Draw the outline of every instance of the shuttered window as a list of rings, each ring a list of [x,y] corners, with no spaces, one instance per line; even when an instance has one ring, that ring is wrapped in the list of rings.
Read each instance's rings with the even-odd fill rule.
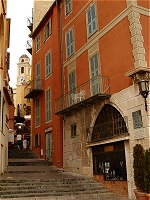
[[[40,124],[40,98],[37,98],[35,104],[35,108],[36,114],[35,112],[36,118],[36,126],[39,126]]]
[[[51,73],[51,54],[52,53],[48,52],[45,57],[45,63],[46,73],[46,77],[48,77]]]
[[[34,138],[33,145],[35,147],[39,147],[41,143],[40,140],[40,134],[36,134],[35,136],[34,134]]]
[[[52,32],[52,18],[50,18],[48,22],[44,27],[44,41],[46,41],[51,34]]]
[[[92,79],[91,83],[92,85],[91,84],[92,88],[91,86],[92,90],[92,95],[95,95],[99,93],[100,91],[100,78],[98,77],[99,73],[98,57],[98,54],[95,54],[94,56],[90,58],[91,75],[91,79]]]
[[[96,7],[94,3],[87,11],[87,29],[88,37],[90,37],[97,29],[97,20],[96,11]]]
[[[68,59],[74,52],[74,33],[72,28],[66,35],[66,53]]]
[[[45,111],[46,115],[46,122],[51,120],[51,93],[50,89],[46,91],[46,113]]]
[[[36,85],[36,89],[40,89],[40,64],[39,62],[36,66],[36,75],[35,78],[36,76],[35,82],[36,80],[35,87]]]
[[[66,10],[66,14],[67,16],[70,12],[72,8],[71,5],[71,0],[67,0],[65,1],[66,3],[66,7],[65,5]]]
[[[73,72],[69,74],[69,84],[70,98],[70,105],[73,105],[74,104],[74,100],[75,88],[75,71],[73,71]]]
[[[37,52],[40,48],[40,35],[38,35],[36,39],[36,50]]]

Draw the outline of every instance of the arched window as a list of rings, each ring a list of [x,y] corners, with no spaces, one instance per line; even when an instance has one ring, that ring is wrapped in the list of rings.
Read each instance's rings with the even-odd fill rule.
[[[120,112],[115,108],[113,106],[106,104],[99,114],[96,120],[95,124],[93,128],[92,137],[92,142],[94,142],[98,141],[115,137],[116,135],[123,134],[128,132],[127,129],[125,121],[125,118],[121,116]]]
[[[24,67],[21,67],[21,74],[24,73]]]

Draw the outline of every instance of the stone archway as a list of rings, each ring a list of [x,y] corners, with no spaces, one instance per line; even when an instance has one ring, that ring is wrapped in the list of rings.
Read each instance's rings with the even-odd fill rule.
[[[92,127],[92,131],[91,144],[95,143],[92,147],[93,163],[93,173],[95,178],[96,178],[105,184],[110,184],[108,189],[112,189],[111,186],[112,183],[112,188],[114,183],[112,181],[118,182],[116,183],[123,182],[119,185],[123,185],[124,188],[126,188],[126,194],[127,192],[127,173],[126,168],[125,147],[123,137],[123,136],[128,135],[128,130],[126,124],[126,120],[115,107],[109,104],[105,104],[103,108],[101,110],[96,119],[94,126]]]
[[[101,141],[105,139],[108,139],[116,137],[118,135],[123,134],[128,132],[125,120],[126,120],[124,116],[123,118],[122,116],[118,110],[114,107],[108,104],[106,104],[102,109],[99,114],[97,118],[93,127],[92,136],[92,137],[91,141],[94,142]]]

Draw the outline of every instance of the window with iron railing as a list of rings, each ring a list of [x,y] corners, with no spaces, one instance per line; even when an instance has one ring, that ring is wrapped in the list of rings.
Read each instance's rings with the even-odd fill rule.
[[[118,110],[113,107],[114,106],[109,105],[105,105],[104,107],[98,116],[96,121],[94,127],[92,127],[92,140],[90,141],[94,142],[106,139],[115,137],[115,136],[120,134],[127,133],[128,132],[126,124],[125,117],[122,117]]]

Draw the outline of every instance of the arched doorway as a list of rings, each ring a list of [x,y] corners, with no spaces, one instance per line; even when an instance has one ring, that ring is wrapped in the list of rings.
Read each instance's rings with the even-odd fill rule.
[[[93,161],[93,171],[94,175],[99,174],[103,176],[104,180],[118,180],[122,181],[123,180],[127,180],[126,169],[125,151],[124,142],[122,139],[123,134],[124,135],[129,133],[128,132],[125,120],[117,109],[112,106],[107,104],[104,107],[99,114],[96,120],[95,124],[93,128],[91,142],[96,144],[92,147]]]

